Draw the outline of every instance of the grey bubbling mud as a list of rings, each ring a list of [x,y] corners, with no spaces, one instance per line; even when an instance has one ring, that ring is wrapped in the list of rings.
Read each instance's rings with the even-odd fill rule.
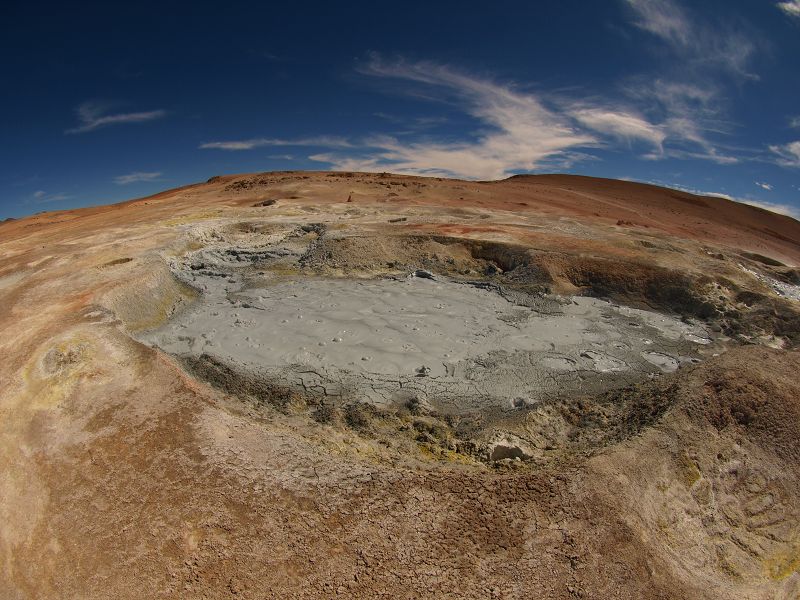
[[[402,278],[360,279],[302,277],[248,286],[235,267],[253,260],[246,252],[216,252],[213,268],[188,262],[173,265],[178,276],[204,291],[201,300],[160,328],[142,335],[142,340],[172,354],[198,357],[205,354],[245,372],[327,397],[370,401],[379,404],[401,403],[413,397],[440,411],[518,408],[566,393],[592,393],[679,368],[682,364],[698,361],[702,347],[712,341],[703,326],[663,314],[620,306],[599,299],[585,297],[528,299],[527,306],[518,306],[493,289],[453,281],[423,273]],[[291,251],[258,250],[257,261],[291,255]]]

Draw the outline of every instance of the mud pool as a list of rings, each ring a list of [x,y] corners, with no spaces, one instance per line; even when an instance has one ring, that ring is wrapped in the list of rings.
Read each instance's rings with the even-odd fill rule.
[[[594,392],[678,368],[683,364],[699,360],[701,348],[712,340],[701,324],[688,323],[671,316],[615,305],[593,297],[538,298],[519,306],[491,288],[432,278],[416,276],[366,280],[308,278],[285,281],[250,289],[217,280],[204,283],[204,299],[163,326],[144,335],[142,340],[175,355],[209,355],[248,373],[288,382],[302,389],[326,396],[363,399],[382,404],[405,401],[411,396],[442,411],[492,407],[510,409],[534,404],[543,398],[571,392]]]

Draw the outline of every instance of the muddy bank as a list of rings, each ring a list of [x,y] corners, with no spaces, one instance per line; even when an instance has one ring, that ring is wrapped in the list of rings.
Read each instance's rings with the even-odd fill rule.
[[[405,255],[434,256],[450,267],[450,274],[418,268],[403,272],[403,254],[389,264],[389,272],[374,272],[385,265],[379,260],[371,263],[373,270],[353,261],[352,270],[359,266],[361,278],[340,263],[329,248],[347,246],[349,261],[376,259],[358,251],[364,238],[326,242],[326,227],[312,225],[268,232],[236,226],[230,234],[238,244],[220,244],[212,237],[203,248],[171,263],[175,277],[202,292],[202,299],[163,326],[140,335],[140,339],[174,355],[192,357],[207,356],[264,381],[279,382],[300,393],[345,403],[362,400],[384,407],[416,402],[443,414],[480,410],[494,412],[511,411],[555,397],[599,393],[698,362],[709,352],[713,334],[703,323],[590,297],[531,293],[498,276],[530,268],[528,253],[515,247],[506,248],[499,266],[486,257],[498,258],[498,244],[484,247],[440,239],[412,239]],[[391,238],[374,250],[389,256],[397,247]],[[244,246],[240,238],[250,236],[263,242],[257,246]],[[421,259],[418,266],[432,263]]]
[[[300,412],[322,423],[337,424],[371,437],[382,430],[389,439],[409,439],[435,452],[454,452],[490,461],[549,461],[555,456],[607,446],[654,421],[670,402],[670,395],[657,395],[648,409],[646,385],[725,350],[729,336],[744,340],[778,332],[792,340],[794,310],[770,311],[765,307],[788,301],[751,290],[725,278],[704,279],[650,264],[532,249],[520,245],[438,236],[344,236],[330,223],[230,222],[190,228],[188,247],[198,248],[168,260],[173,278],[199,293],[199,299],[160,327],[138,334],[141,340],[179,357],[188,372],[230,394],[288,412]]]

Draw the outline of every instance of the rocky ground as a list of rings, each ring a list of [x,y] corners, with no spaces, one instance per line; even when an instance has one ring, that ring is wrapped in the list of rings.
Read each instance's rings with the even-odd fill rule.
[[[8,598],[206,598],[405,597],[512,598],[796,598],[800,593],[800,385],[795,375],[800,364],[800,222],[748,206],[638,184],[567,176],[516,177],[498,183],[356,173],[272,173],[211,178],[209,182],[114,206],[44,214],[0,224],[0,412],[1,589]]]

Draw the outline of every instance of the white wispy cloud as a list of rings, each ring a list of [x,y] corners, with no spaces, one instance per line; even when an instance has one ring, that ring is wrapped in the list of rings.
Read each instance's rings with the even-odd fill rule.
[[[644,154],[642,159],[655,161],[664,159],[666,157],[684,160],[699,160],[712,162],[719,165],[732,165],[741,162],[741,159],[735,156],[718,152],[715,148],[708,150],[692,151],[677,149],[672,149],[667,153],[660,154],[654,153]]]
[[[767,191],[772,191],[774,187],[770,184],[765,182],[761,182],[755,181],[755,185]]]
[[[234,151],[249,150],[264,146],[277,145],[279,144],[273,144],[271,140],[264,138],[256,138],[252,139],[224,141],[210,142],[201,144],[198,148],[205,149],[218,149],[230,151]]]
[[[428,62],[384,61],[374,55],[359,70],[366,75],[420,84],[435,98],[451,101],[482,125],[469,139],[460,141],[422,140],[409,142],[388,136],[373,138],[367,143],[377,150],[369,156],[363,166],[387,165],[400,172],[427,173],[436,172],[473,178],[488,179],[504,177],[515,171],[529,171],[555,161],[572,161],[572,150],[599,145],[598,137],[575,123],[571,118],[536,94],[519,91],[515,86],[468,75],[439,64]],[[333,161],[333,165],[352,164],[353,156]]]
[[[250,150],[261,147],[302,146],[335,147],[351,147],[352,145],[349,141],[343,138],[332,136],[320,136],[315,137],[292,139],[266,138],[254,138],[238,140],[207,142],[200,145],[199,149],[217,149],[229,151],[237,151]]]
[[[800,128],[800,116],[796,116],[789,119],[789,127],[794,128]]]
[[[80,123],[77,127],[66,130],[66,134],[74,134],[90,132],[101,128],[113,125],[147,122],[165,117],[167,112],[162,109],[142,112],[120,113],[109,114],[107,106],[96,103],[87,102],[79,106],[76,112]]]
[[[665,136],[665,152],[651,152],[644,158],[657,159],[668,157],[682,159],[698,159],[726,165],[753,158],[760,150],[729,147],[720,141],[736,129],[727,117],[730,96],[726,91],[731,78],[739,82],[759,79],[750,67],[758,51],[764,45],[759,34],[748,24],[728,19],[723,15],[710,20],[689,3],[678,0],[620,0],[628,7],[632,24],[656,37],[668,51],[664,56],[666,60],[657,76],[630,78],[624,89],[649,122],[658,124]]]
[[[800,18],[800,0],[790,0],[788,1],[778,2],[777,7],[785,13],[790,16]]]
[[[424,85],[438,98],[448,97],[480,123],[480,129],[464,141],[422,140],[408,141],[385,135],[354,141],[335,138],[318,138],[289,140],[262,138],[238,141],[204,143],[201,147],[228,150],[242,150],[265,146],[295,145],[317,146],[339,151],[312,154],[311,159],[331,163],[333,168],[345,170],[391,170],[402,173],[421,173],[487,179],[504,177],[517,170],[532,170],[554,160],[568,162],[574,159],[572,149],[598,145],[599,141],[595,135],[579,127],[571,118],[546,105],[536,95],[520,92],[511,86],[469,76],[435,63],[384,62],[375,56],[361,68],[362,73],[377,77],[397,79]]]
[[[670,0],[626,0],[627,4],[633,9],[635,16],[634,22],[636,26],[663,39],[676,46],[687,46],[691,43],[692,25],[683,10],[676,4]]]
[[[707,160],[722,164],[733,164],[739,159],[710,141],[712,136],[727,132],[718,115],[718,103],[713,88],[659,80],[629,86],[626,93],[631,102],[617,99],[613,102],[599,98],[577,101],[568,98],[521,92],[513,86],[467,75],[444,66],[431,63],[384,62],[375,56],[360,71],[369,75],[407,80],[423,84],[449,95],[448,99],[485,125],[471,142],[445,144],[426,141],[410,145],[392,138],[376,146],[386,151],[377,155],[378,165],[387,164],[420,173],[426,164],[414,159],[432,160],[426,167],[469,177],[469,168],[481,169],[472,177],[487,178],[551,165],[560,160],[567,165],[588,156],[576,149],[610,145],[611,141],[639,142],[650,148],[641,157],[650,159],[687,158]],[[335,167],[356,164],[351,154],[346,159],[332,162]],[[331,160],[335,155],[327,153],[315,158]]]
[[[162,173],[160,172],[137,172],[139,171],[115,177],[113,182],[119,185],[127,185],[135,183],[156,181],[161,177]]]
[[[31,194],[29,201],[36,203],[48,203],[61,201],[69,199],[73,197],[62,192],[56,193],[49,193],[44,190],[38,190]]]
[[[717,116],[718,104],[712,88],[659,80],[630,84],[624,91],[627,99],[584,98],[579,100],[521,89],[516,85],[470,75],[447,66],[431,62],[384,61],[376,54],[358,68],[363,75],[402,83],[403,92],[428,101],[446,103],[449,110],[458,109],[475,120],[476,129],[463,139],[417,135],[410,139],[404,135],[376,135],[355,139],[327,136],[291,139],[260,137],[235,140],[205,142],[200,148],[233,151],[251,150],[259,147],[302,146],[323,149],[308,157],[340,170],[391,170],[396,172],[483,179],[503,178],[515,172],[569,167],[577,161],[594,159],[586,150],[622,143],[640,148],[642,158],[657,160],[668,158],[699,159],[730,165],[739,159],[713,144],[710,137],[727,131]]]
[[[438,127],[448,122],[448,118],[443,116],[416,116],[412,117],[406,116],[402,116],[381,112],[376,112],[372,115],[403,128],[399,133],[406,134],[413,134]]]
[[[723,116],[723,106],[718,89],[710,81],[702,86],[691,83],[662,79],[649,80],[632,80],[624,88],[626,95],[641,106],[648,119],[659,123],[661,129],[671,143],[664,153],[652,153],[644,158],[657,159],[666,157],[707,160],[719,164],[734,164],[741,159],[713,139],[730,133],[731,125]]]
[[[748,79],[758,79],[757,75],[750,71],[750,62],[757,49],[757,45],[750,36],[718,19],[713,23],[703,22],[699,16],[689,11],[674,0],[623,0],[632,12],[634,25],[662,39],[676,53],[682,58],[684,65],[694,68],[712,67],[721,68],[734,75]]]
[[[653,124],[640,115],[622,110],[604,107],[575,108],[569,111],[569,115],[586,127],[596,132],[604,134],[614,138],[630,141],[639,139],[656,147],[659,151],[663,151],[663,143],[667,136],[663,127]]]
[[[774,160],[779,166],[800,168],[800,140],[783,145],[773,145],[769,146],[770,151],[775,155]]]

